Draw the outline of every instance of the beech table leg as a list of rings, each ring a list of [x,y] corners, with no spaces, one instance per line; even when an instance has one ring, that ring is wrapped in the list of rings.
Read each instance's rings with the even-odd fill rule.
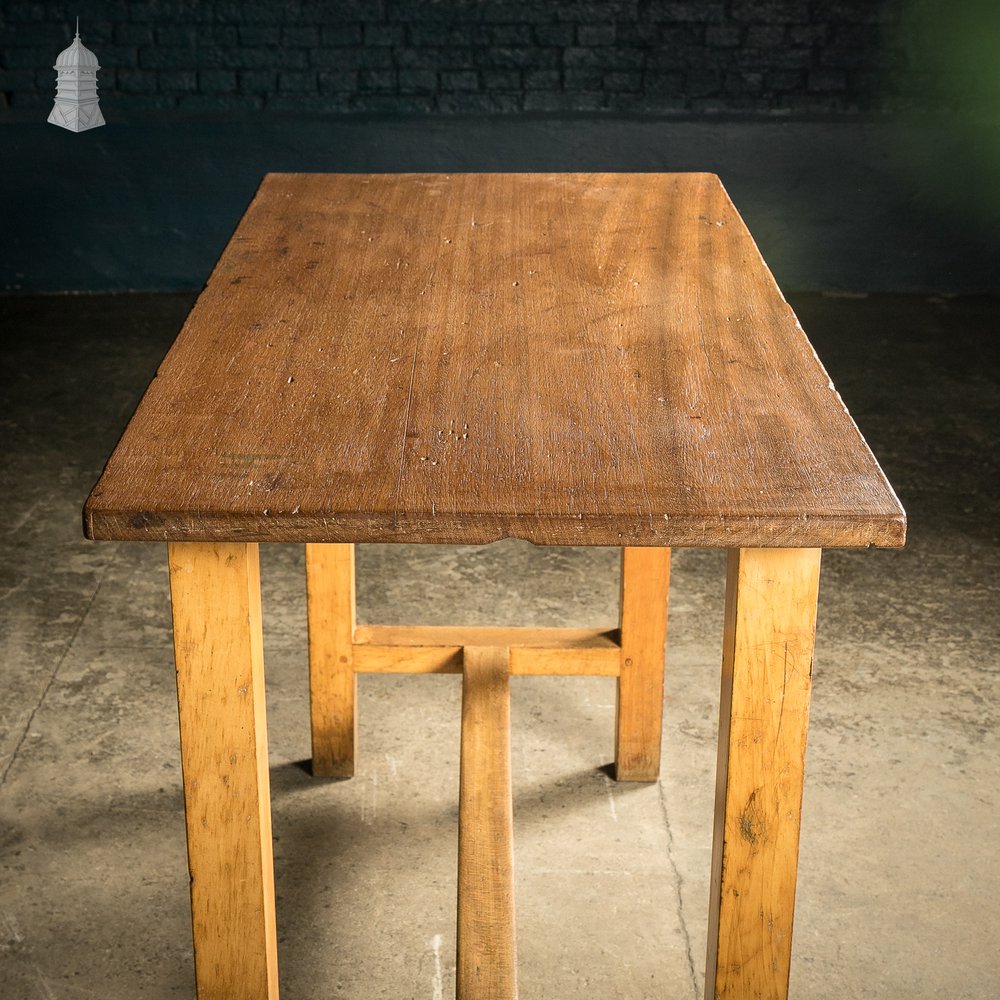
[[[502,647],[466,647],[464,653],[460,786],[457,965],[456,993],[458,1000],[516,1000],[517,989],[513,870],[513,833],[510,740],[509,649]]]
[[[278,990],[274,892],[258,558],[257,544],[207,543],[174,543],[168,546],[192,910],[197,993],[200,1000],[277,1000]]]
[[[731,549],[728,566],[717,779],[706,980],[707,1000],[786,1000],[788,985],[806,739],[821,553],[819,549]]]
[[[356,679],[353,662],[353,644],[355,625],[355,552],[353,544],[315,543],[306,545],[312,749],[312,768],[314,776],[353,777],[357,750]]]
[[[617,692],[615,767],[617,780],[654,781],[659,777],[664,681],[664,650],[666,638],[670,559],[670,548],[625,547],[622,554],[621,633],[621,666]]]

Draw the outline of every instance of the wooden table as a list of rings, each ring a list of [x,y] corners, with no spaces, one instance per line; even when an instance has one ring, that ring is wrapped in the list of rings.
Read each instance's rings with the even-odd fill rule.
[[[363,671],[464,672],[459,872],[458,991],[461,998],[516,996],[507,678],[520,672],[617,675],[616,767],[619,780],[654,780],[658,773],[670,546],[726,547],[729,553],[706,996],[779,998],[787,994],[804,756],[821,548],[903,545],[905,515],[719,182],[711,174],[271,175],[266,177],[86,504],[86,533],[96,539],[168,541],[199,997],[276,998],[277,977],[257,542],[305,542],[307,550],[314,772],[350,776],[356,753],[355,676]],[[624,548],[620,629],[399,628],[354,622],[354,542],[483,543],[517,537],[543,545],[612,545]]]

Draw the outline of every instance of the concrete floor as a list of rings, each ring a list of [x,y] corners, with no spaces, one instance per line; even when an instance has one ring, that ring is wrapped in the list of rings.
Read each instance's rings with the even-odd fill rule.
[[[824,564],[791,989],[794,998],[983,999],[1000,996],[998,688],[998,300],[802,296],[790,300],[911,515],[910,544],[902,551],[829,552]],[[85,542],[79,508],[137,399],[191,304],[192,295],[0,298],[3,352],[2,481],[8,505],[0,535],[0,998],[132,1000],[194,995],[164,546]],[[693,998],[702,992],[722,624],[723,553],[678,549],[671,598],[663,777],[658,785],[618,787],[602,768],[612,759],[613,681],[519,678],[514,685],[514,781],[521,997]],[[453,995],[459,693],[457,677],[362,679],[360,774],[347,783],[309,777],[303,559],[296,547],[270,546],[262,552],[281,979],[285,998],[435,998]],[[360,617],[369,621],[594,624],[615,620],[617,553],[612,550],[538,550],[518,542],[478,549],[370,546],[359,549]]]

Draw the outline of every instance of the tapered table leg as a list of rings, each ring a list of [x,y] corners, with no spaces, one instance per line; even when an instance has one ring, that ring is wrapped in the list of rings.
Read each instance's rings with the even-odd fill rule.
[[[356,678],[353,662],[353,642],[355,626],[355,550],[353,544],[306,544],[312,749],[312,771],[317,776],[350,777],[354,774],[357,749]]]
[[[728,569],[706,987],[707,1000],[783,1000],[787,998],[804,765],[821,552],[817,549],[746,549],[730,551]]]
[[[664,650],[666,638],[670,559],[670,548],[624,547],[622,555],[621,620],[621,667],[617,690],[615,770],[617,780],[654,781],[659,776],[664,682]]]
[[[273,871],[258,558],[257,544],[184,542],[168,546],[191,895],[197,994],[200,1000],[277,1000],[278,990]]]

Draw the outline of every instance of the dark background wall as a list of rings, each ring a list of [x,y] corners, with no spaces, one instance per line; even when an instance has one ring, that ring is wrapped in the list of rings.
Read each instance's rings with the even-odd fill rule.
[[[901,4],[867,0],[397,0],[344,0],[334,3],[268,2],[80,2],[85,43],[100,53],[104,94],[123,112],[161,110],[200,111],[447,112],[498,113],[572,111],[838,111],[894,107],[900,98],[900,86],[934,91],[933,71],[919,64],[909,72],[908,36],[900,30]],[[7,100],[13,109],[42,109],[51,98],[53,45],[70,42],[65,3],[7,3],[4,48]]]
[[[316,3],[219,0],[80,0],[71,11],[63,3],[2,1],[0,15],[0,289],[32,291],[199,287],[266,170],[712,170],[720,173],[783,285],[796,289],[1000,291],[996,265],[998,135],[995,59],[1000,33],[996,4],[967,0],[948,15],[928,0],[557,0],[348,0]],[[77,135],[44,123],[54,94],[54,57],[71,40],[77,12],[83,41],[100,58],[100,95],[107,126]]]

